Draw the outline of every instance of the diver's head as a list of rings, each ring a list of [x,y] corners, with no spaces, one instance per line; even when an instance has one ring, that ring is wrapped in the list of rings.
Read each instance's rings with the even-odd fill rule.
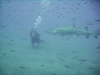
[[[34,30],[33,28],[32,32],[36,31]]]
[[[35,32],[35,29],[33,27],[32,32]]]
[[[33,38],[34,36],[35,38],[36,34],[35,29],[34,31],[33,29],[31,34]]]

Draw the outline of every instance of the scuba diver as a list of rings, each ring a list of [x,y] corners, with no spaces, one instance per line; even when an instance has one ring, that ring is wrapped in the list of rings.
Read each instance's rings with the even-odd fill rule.
[[[40,39],[40,35],[36,32],[37,31],[33,28],[30,33],[32,45],[34,45],[35,42],[39,44],[41,40]]]

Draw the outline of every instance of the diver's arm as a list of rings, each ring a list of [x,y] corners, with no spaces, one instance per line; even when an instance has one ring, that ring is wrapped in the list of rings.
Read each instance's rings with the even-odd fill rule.
[[[40,39],[40,36],[37,32],[37,38]]]
[[[30,35],[32,38],[32,32],[31,30]]]

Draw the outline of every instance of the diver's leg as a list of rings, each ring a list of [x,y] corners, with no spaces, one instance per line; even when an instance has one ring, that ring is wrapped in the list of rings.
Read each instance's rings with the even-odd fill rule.
[[[32,46],[34,46],[35,40],[33,39],[31,39]]]
[[[40,39],[37,39],[36,41],[39,45],[40,43]]]

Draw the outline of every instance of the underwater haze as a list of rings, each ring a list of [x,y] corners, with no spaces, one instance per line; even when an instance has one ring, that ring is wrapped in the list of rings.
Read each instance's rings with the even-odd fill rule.
[[[98,0],[0,0],[0,75],[100,75],[100,1]],[[30,33],[33,28],[35,29],[40,36],[41,41],[42,40],[39,44],[35,42],[32,46]]]

